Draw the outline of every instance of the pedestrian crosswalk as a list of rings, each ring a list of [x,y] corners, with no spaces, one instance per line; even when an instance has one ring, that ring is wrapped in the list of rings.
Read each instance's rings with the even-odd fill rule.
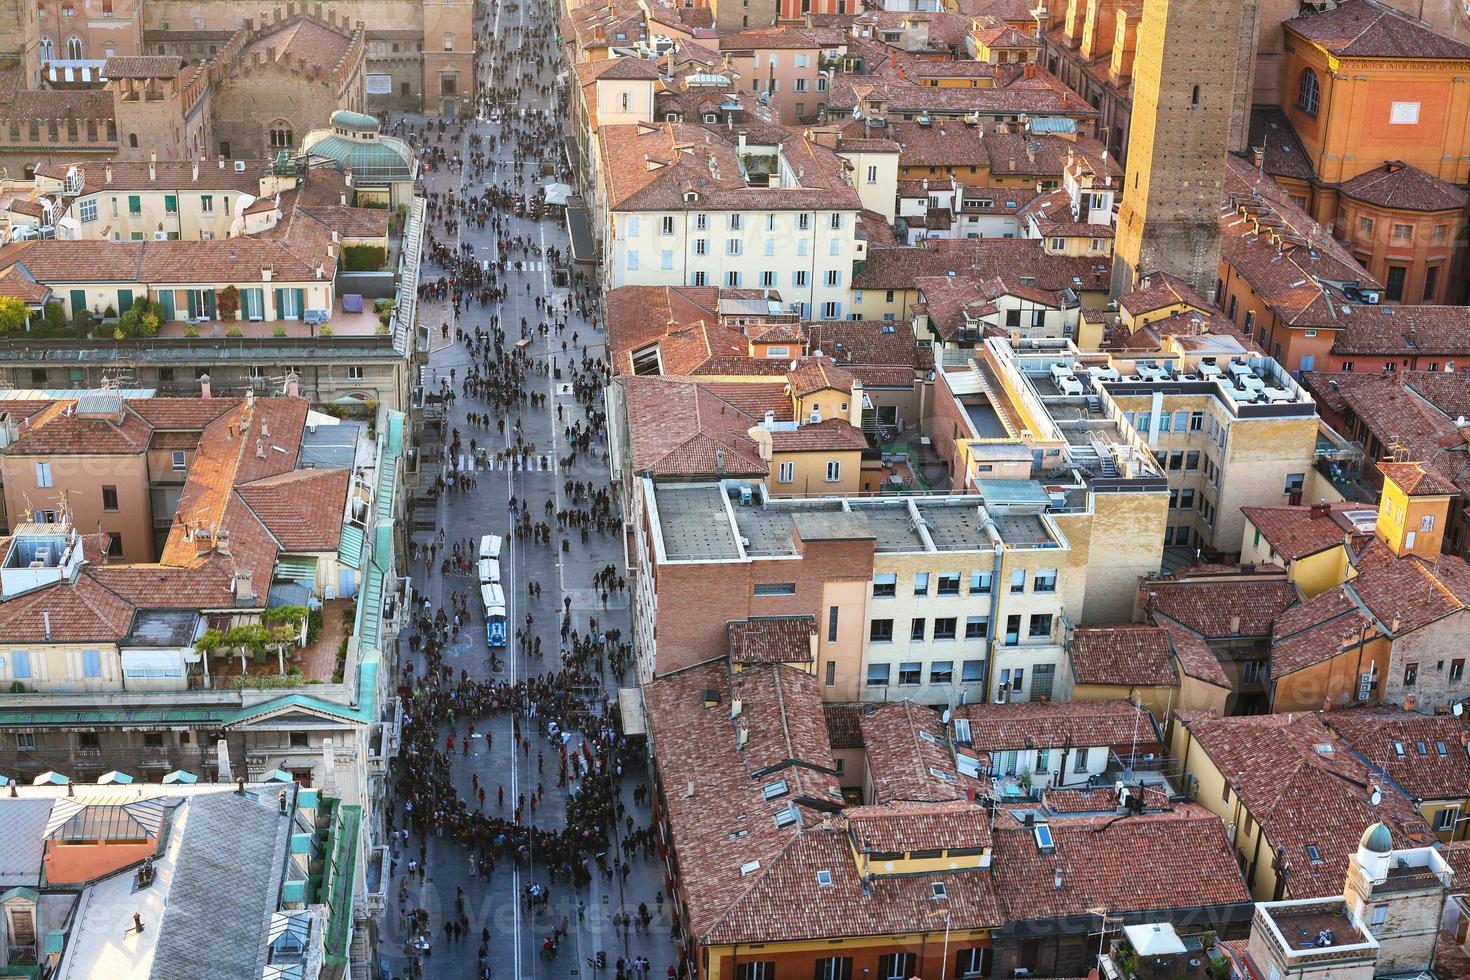
[[[457,471],[462,472],[486,470],[504,471],[509,470],[540,472],[558,472],[557,460],[548,455],[537,455],[524,460],[499,458],[492,456],[485,460],[474,459],[467,454],[461,454],[457,462]]]

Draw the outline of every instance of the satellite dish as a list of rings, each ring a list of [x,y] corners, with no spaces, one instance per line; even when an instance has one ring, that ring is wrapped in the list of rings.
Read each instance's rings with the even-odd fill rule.
[[[942,713],[941,720],[942,724],[948,724],[950,720],[951,716],[951,711],[947,709]]]
[[[1370,801],[1372,805],[1376,806],[1380,804],[1382,799],[1381,791],[1376,786],[1372,788],[1370,796]]]

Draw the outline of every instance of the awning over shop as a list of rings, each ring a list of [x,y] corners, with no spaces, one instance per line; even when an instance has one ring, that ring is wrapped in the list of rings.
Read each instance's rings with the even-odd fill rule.
[[[596,262],[596,246],[591,227],[590,218],[587,208],[582,203],[569,203],[566,209],[566,217],[573,261],[580,264],[591,264]]]
[[[624,735],[647,735],[647,730],[644,709],[644,701],[641,688],[620,688],[618,692],[619,705]]]

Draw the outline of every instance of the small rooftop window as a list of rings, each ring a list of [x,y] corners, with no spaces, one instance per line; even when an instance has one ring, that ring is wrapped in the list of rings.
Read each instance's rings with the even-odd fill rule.
[[[1400,757],[1405,756],[1405,749],[1404,744],[1400,741],[1394,741],[1393,746],[1395,753]]]
[[[1317,865],[1323,864],[1324,862],[1317,845],[1308,843],[1306,847],[1307,854],[1312,864]]]
[[[757,860],[753,860],[740,866],[740,873],[742,877],[755,872],[760,869],[760,862]]]
[[[931,897],[935,899],[942,899],[947,898],[947,889],[945,883],[941,882],[933,882],[931,885]]]
[[[820,887],[833,887],[833,882],[832,872],[826,869],[816,871],[816,880]]]
[[[1039,850],[1043,853],[1052,853],[1055,849],[1054,839],[1049,827],[1046,823],[1038,823],[1033,828],[1034,836]]]

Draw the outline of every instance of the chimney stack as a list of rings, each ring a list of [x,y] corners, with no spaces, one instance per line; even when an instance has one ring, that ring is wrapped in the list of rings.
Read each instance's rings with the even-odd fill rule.
[[[199,377],[200,389],[200,396],[203,398],[211,398],[211,388],[210,379],[208,374],[204,374]]]
[[[1404,709],[1407,713],[1417,711],[1418,701],[1417,693],[1407,693],[1404,699]]]

